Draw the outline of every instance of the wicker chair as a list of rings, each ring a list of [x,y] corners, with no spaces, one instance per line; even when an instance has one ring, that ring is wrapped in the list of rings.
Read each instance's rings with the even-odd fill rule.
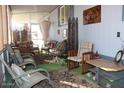
[[[48,80],[50,82],[48,83],[52,83],[50,81],[49,73],[44,69],[31,70],[27,72],[23,71],[20,67],[14,64],[13,63],[11,67],[4,61],[2,57],[0,57],[0,63],[1,61],[3,65],[4,63],[4,65],[8,71],[10,75],[11,75],[13,80],[15,81],[16,85],[16,87],[23,88],[30,88],[34,86],[40,82],[44,80]],[[39,72],[45,72],[46,74],[46,76],[41,73]]]
[[[10,44],[6,45],[7,49],[15,63],[19,65],[17,66],[24,66],[28,64],[31,64],[35,66],[36,68],[36,64],[34,59],[32,58],[34,57],[29,56],[31,57],[25,58],[23,59],[19,51],[17,53],[17,49],[15,53],[14,51],[10,45],[8,45]]]

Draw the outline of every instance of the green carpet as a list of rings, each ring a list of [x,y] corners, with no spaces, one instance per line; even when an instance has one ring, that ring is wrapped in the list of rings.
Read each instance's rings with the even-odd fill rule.
[[[63,69],[67,67],[66,63],[64,64],[60,64],[54,63],[52,64],[42,64],[37,66],[37,68],[42,68],[47,70],[50,71],[58,70]]]
[[[37,68],[34,68],[34,66],[29,64],[30,65],[27,65],[25,69],[23,69],[27,71],[31,69],[35,69],[41,68],[46,69],[48,71],[60,70],[66,68],[67,68],[67,59],[61,58],[59,58],[60,63],[59,61],[59,63],[55,63],[47,64],[49,63],[45,64],[39,64],[35,67]]]
[[[81,65],[80,67],[73,69],[73,71],[79,74],[81,74]]]
[[[54,63],[50,64],[40,64],[36,66],[38,67],[34,68],[35,67],[31,65],[27,65],[25,70],[35,69],[42,68],[47,70],[48,71],[54,71],[63,69],[67,68],[67,61],[68,60],[64,59],[59,60],[61,61],[61,64]],[[89,74],[82,75],[81,72],[81,68],[82,70],[81,66],[72,70],[73,71],[81,75],[83,79],[84,78],[89,80],[87,81],[93,81],[92,76],[93,75],[87,75]],[[10,76],[8,76],[6,81],[8,81],[6,83],[10,82],[9,83],[11,82]],[[8,86],[7,85],[7,87],[8,87]]]

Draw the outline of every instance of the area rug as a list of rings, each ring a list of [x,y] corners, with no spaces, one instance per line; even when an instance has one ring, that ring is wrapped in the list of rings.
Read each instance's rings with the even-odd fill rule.
[[[99,88],[99,86],[91,82],[87,81],[87,80],[82,78],[82,75],[80,75],[72,71],[68,71],[67,69],[62,69],[64,70],[52,71],[49,72],[52,85],[49,84],[48,81],[44,81],[40,82],[40,84],[34,87],[36,88],[37,87],[52,88]]]

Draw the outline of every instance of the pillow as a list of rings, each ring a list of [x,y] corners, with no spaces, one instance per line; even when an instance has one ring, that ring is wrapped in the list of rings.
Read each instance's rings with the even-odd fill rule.
[[[13,72],[18,76],[25,74],[25,76],[21,77],[22,80],[29,82],[30,78],[30,75],[28,74],[24,71],[18,66],[16,64],[12,64],[12,66],[11,67]],[[26,74],[27,74],[28,75],[26,75]]]
[[[15,54],[16,58],[17,56],[17,59],[21,65],[22,61],[23,63],[23,59],[19,51],[20,50],[14,50]]]

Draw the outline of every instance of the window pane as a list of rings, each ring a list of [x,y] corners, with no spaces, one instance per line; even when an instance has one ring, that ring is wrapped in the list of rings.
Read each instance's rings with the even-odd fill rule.
[[[34,43],[35,44],[39,45],[40,49],[43,45],[42,34],[40,27],[40,25],[38,24],[31,24],[31,39]]]

